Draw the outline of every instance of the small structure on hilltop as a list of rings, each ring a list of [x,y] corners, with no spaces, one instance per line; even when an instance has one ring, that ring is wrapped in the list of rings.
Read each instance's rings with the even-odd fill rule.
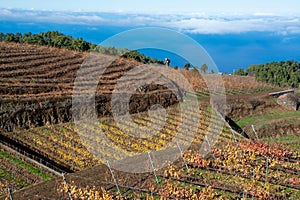
[[[289,93],[285,94],[284,94],[278,97],[277,102],[279,104],[286,107],[290,108],[294,110],[299,110],[299,101],[297,97],[296,96],[296,95]]]

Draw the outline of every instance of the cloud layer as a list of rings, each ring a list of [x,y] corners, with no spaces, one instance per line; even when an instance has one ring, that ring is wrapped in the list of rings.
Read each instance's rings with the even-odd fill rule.
[[[107,25],[112,26],[154,26],[165,27],[174,29],[189,33],[208,34],[217,34],[242,33],[255,31],[262,32],[271,32],[284,35],[295,34],[300,34],[300,16],[294,15],[286,16],[278,15],[271,13],[254,13],[250,15],[240,14],[220,14],[208,15],[204,13],[166,14],[149,14],[121,13],[123,12],[115,13],[78,12],[37,11],[35,10],[18,10],[0,9],[0,20],[13,21],[34,22],[44,22],[66,24],[81,24],[95,26]]]

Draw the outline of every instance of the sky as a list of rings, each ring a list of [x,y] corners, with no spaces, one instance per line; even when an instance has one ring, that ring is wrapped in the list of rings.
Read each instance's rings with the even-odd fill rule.
[[[1,0],[0,8],[5,8],[46,10],[65,11],[86,11],[109,12],[130,12],[151,13],[180,12],[205,12],[210,13],[214,12],[237,13],[266,13],[289,14],[299,13],[300,2],[297,0],[241,0],[209,0],[211,1],[203,0],[189,0],[185,1],[179,0],[143,0],[145,1],[137,0],[113,0],[109,1],[105,0],[78,0],[74,1],[60,0],[43,1],[35,0]]]

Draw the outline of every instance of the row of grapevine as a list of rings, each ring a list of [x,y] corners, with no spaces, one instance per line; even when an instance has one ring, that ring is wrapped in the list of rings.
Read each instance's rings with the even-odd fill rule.
[[[1,176],[0,183],[0,196],[7,193],[9,187],[12,191],[17,190],[29,185],[31,185],[42,181],[49,180],[55,176],[54,174],[47,172],[38,165],[30,162],[22,156],[6,147],[0,145],[0,172]]]
[[[182,162],[176,162],[163,169],[156,171],[157,181],[152,173],[139,174],[131,174],[115,171],[115,176],[118,186],[113,180],[112,175],[108,170],[98,169],[102,173],[94,177],[86,176],[80,172],[68,175],[65,183],[59,178],[59,183],[53,189],[57,192],[56,197],[62,199],[69,199],[70,195],[74,199],[143,199],[246,199],[250,198],[261,199],[298,199],[300,195],[300,182],[299,175],[300,171],[299,167],[300,160],[287,150],[283,148],[275,150],[271,155],[270,153],[274,146],[252,141],[240,141],[237,147],[233,142],[233,137],[232,141],[217,147],[213,148],[212,153],[215,157],[203,157],[194,149],[185,152],[183,158],[188,163],[188,168],[185,167]],[[282,159],[283,154],[295,160],[292,162]],[[47,196],[40,195],[40,199],[47,199]],[[104,177],[99,180],[99,176]],[[93,173],[97,173],[96,169]]]

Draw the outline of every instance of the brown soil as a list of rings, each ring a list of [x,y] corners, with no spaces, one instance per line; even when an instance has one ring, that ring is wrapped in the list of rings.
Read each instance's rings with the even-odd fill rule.
[[[81,66],[81,69],[85,79],[80,82],[80,87],[88,87],[94,85],[92,75],[105,67],[105,71],[97,82],[96,99],[96,105],[99,116],[104,116],[111,115],[110,104],[111,95],[116,85],[125,73],[130,73],[130,69],[139,68],[134,71],[125,82],[124,87],[128,86],[134,81],[142,80],[150,77],[152,72],[144,68],[139,69],[142,64],[132,59],[117,58],[110,56],[104,56],[99,60],[94,61],[95,57],[90,58],[88,54],[60,49],[21,44],[7,43],[0,42],[0,57],[0,126],[3,131],[12,131],[18,129],[34,127],[49,124],[66,122],[72,120],[72,99],[74,84]],[[166,86],[151,84],[145,85],[143,91],[137,91],[130,100],[130,112],[133,113],[145,111],[155,104],[161,104],[164,108],[179,102],[179,100]],[[109,66],[98,67],[103,59],[113,60]],[[113,92],[115,93],[128,92],[125,90]],[[83,92],[91,92],[87,90]]]

